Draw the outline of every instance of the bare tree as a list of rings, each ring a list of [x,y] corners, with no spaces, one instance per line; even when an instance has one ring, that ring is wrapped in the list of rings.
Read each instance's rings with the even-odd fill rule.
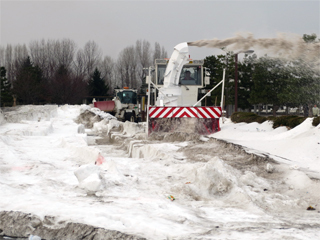
[[[76,46],[75,42],[69,39],[64,39],[61,41],[56,41],[54,47],[54,55],[56,59],[57,64],[60,66],[62,66],[62,64],[65,68],[70,69],[75,53]]]
[[[13,53],[13,49],[12,45],[8,44],[5,51],[5,67],[7,71],[7,78],[12,85],[15,79],[14,70],[14,62]]]
[[[137,66],[135,58],[135,48],[132,46],[130,46],[121,51],[118,58],[117,65],[117,71],[119,75],[118,75],[121,80],[121,87],[127,86],[128,87],[133,88],[137,88],[136,73],[136,66]],[[119,85],[119,82],[115,83]]]
[[[155,42],[155,45],[153,55],[153,63],[155,59],[160,59],[161,57],[161,48],[159,43],[157,42]]]
[[[5,48],[1,46],[0,47],[0,67],[5,66]]]
[[[79,49],[76,54],[75,60],[74,60],[73,64],[73,68],[76,76],[79,77],[84,77],[85,75],[85,58],[84,53],[82,49]]]
[[[161,47],[159,43],[157,42],[156,41],[155,46],[153,57],[153,63],[155,59],[162,59],[168,57],[167,54],[167,53],[164,48],[165,47]]]
[[[28,52],[27,48],[25,44],[23,45],[19,45],[19,44],[15,46],[14,45],[13,50],[14,59],[12,73],[16,76],[18,72],[27,58],[28,56]]]
[[[84,58],[85,73],[87,78],[88,78],[91,76],[94,71],[94,70],[98,65],[101,60],[101,51],[98,46],[94,41],[90,41],[86,43],[83,50]]]
[[[109,56],[105,56],[103,60],[100,64],[100,65],[99,69],[101,69],[101,76],[104,80],[105,78],[105,82],[109,87],[109,94],[111,94],[113,89],[116,87],[115,82],[114,76],[116,75],[114,74],[115,68],[115,64],[114,60],[110,57]]]
[[[32,61],[42,69],[46,69],[47,65],[47,59],[48,57],[46,53],[45,52],[45,41],[43,38],[40,42],[38,41],[33,41],[29,43],[30,55]]]
[[[19,45],[19,44],[15,46],[14,47],[14,59],[17,64],[21,65],[25,60],[28,56],[28,52],[27,48],[25,44],[23,45]]]
[[[167,53],[167,52],[163,46],[162,45],[161,52],[161,57],[160,55],[161,59],[166,58],[168,58],[169,57]]]
[[[42,69],[43,73],[43,76],[47,79],[51,79],[54,75],[57,70],[58,66],[59,66],[56,58],[54,52],[55,54],[55,46],[57,41],[55,40],[50,40],[46,41],[43,39],[40,41],[32,41],[29,45],[30,52],[30,56],[34,64],[38,66]]]
[[[152,56],[150,44],[148,41],[144,40],[137,40],[136,42],[135,53],[136,51],[137,69],[137,74],[140,81],[138,82],[138,86],[136,87],[140,88],[141,84],[145,83],[146,71],[143,69],[149,67],[151,64],[151,60]]]

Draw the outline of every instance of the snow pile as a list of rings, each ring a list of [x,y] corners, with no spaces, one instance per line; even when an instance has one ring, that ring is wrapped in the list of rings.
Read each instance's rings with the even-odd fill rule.
[[[126,121],[123,125],[123,129],[124,134],[131,136],[133,136],[139,133],[145,133],[146,125],[146,123],[139,123],[137,124],[133,122]]]
[[[100,110],[101,109],[95,108],[91,108],[90,106],[86,105],[81,105],[79,114],[75,120],[77,123],[81,123],[87,128],[93,128],[94,124],[101,122],[103,119],[103,123],[102,123],[98,125],[103,126],[106,124],[111,120],[116,120],[116,118],[110,114]],[[101,128],[103,129],[96,129],[94,130],[101,131],[99,130],[103,131],[106,129]]]
[[[235,177],[235,172],[231,169],[219,159],[216,156],[215,158],[206,163],[204,166],[196,170],[195,175],[195,179],[193,180],[195,187],[194,191],[199,195],[203,195],[203,197],[208,199],[217,196],[222,196],[230,192],[237,184],[236,175]]]
[[[119,120],[113,119],[102,119],[101,121],[93,123],[92,131],[96,133],[103,133],[108,135],[111,130],[114,129],[123,129],[123,123],[118,121]]]
[[[88,110],[95,114],[96,115],[100,116],[103,119],[111,120],[112,119],[116,119],[116,117],[114,117],[114,116],[110,114],[100,110],[100,109],[92,107],[94,108],[92,108],[88,106],[85,106],[87,107],[81,109],[81,112],[84,112],[84,110]]]
[[[257,199],[257,196],[253,196],[252,192],[263,191],[262,189],[270,189],[270,184],[265,180],[259,177],[253,171],[247,171],[243,174],[238,170],[228,165],[218,157],[215,157],[202,166],[197,168],[193,173],[193,178],[188,186],[187,192],[196,200],[214,201],[216,206],[230,206],[243,208],[250,207],[258,207],[253,205],[252,199]],[[250,185],[250,188],[246,187]]]
[[[301,168],[305,168],[314,171],[320,172],[320,164],[317,163],[320,161],[320,126],[314,127],[312,123],[313,118],[307,118],[304,122],[294,128],[289,130],[285,127],[281,127],[274,129],[271,127],[272,123],[268,121],[261,124],[257,123],[240,123],[234,124],[229,120],[221,124],[221,131],[211,135],[210,137],[224,140],[247,147],[247,151],[259,154],[260,153],[266,154],[279,161],[284,161],[290,164],[295,165]]]
[[[0,109],[0,125],[4,124],[6,122],[5,119],[3,111]]]
[[[22,120],[35,121],[40,121],[44,120],[49,121],[53,116],[54,118],[57,114],[58,106],[56,105],[28,105],[23,107],[17,106],[19,107],[5,108],[9,111],[4,112],[6,122],[11,123],[18,123]]]

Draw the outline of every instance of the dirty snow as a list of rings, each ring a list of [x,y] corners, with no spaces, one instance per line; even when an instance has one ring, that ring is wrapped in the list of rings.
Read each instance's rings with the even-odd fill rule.
[[[320,239],[320,185],[318,177],[320,173],[320,126],[312,127],[310,118],[292,130],[281,127],[273,130],[271,122],[247,124],[243,123],[235,124],[228,119],[221,119],[221,131],[212,135],[189,141],[164,141],[145,138],[145,124],[125,123],[119,122],[110,116],[86,105],[78,106],[64,106],[26,106],[0,114],[0,182],[1,192],[0,211],[18,211],[35,214],[43,219],[47,216],[53,216],[53,225],[59,226],[59,222],[66,221],[87,224],[102,228],[115,230],[149,239]],[[313,207],[317,210],[307,211],[309,206]],[[34,233],[30,230],[24,237]],[[243,146],[244,151],[237,146]]]

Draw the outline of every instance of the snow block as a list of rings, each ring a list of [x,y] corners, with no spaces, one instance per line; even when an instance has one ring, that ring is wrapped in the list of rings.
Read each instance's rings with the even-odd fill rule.
[[[89,165],[83,165],[78,168],[74,173],[77,178],[79,182],[81,182],[92,174],[99,174],[100,172],[100,168],[98,166],[94,165]]]
[[[78,133],[80,134],[84,134],[85,132],[85,128],[83,124],[80,124],[78,127]]]
[[[102,180],[100,174],[100,169],[98,166],[94,165],[84,165],[74,172],[74,173],[77,178],[79,182],[79,187],[85,190],[89,194],[93,194],[100,190],[102,185]]]
[[[101,179],[99,175],[100,174],[94,173],[90,175],[81,182],[80,181],[79,187],[84,189],[88,192],[86,193],[91,193],[93,194],[98,191],[99,191],[102,184]]]

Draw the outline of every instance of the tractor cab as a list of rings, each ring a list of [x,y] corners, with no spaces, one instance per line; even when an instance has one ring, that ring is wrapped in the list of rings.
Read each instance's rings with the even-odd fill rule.
[[[119,99],[122,104],[137,104],[137,92],[136,90],[122,89],[116,89],[116,95]]]

